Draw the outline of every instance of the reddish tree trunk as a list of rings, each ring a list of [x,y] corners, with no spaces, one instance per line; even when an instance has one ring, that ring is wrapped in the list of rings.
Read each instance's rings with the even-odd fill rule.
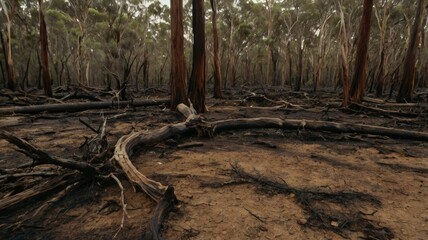
[[[423,13],[424,7],[424,0],[419,0],[417,11],[414,23],[410,37],[405,60],[404,65],[403,74],[400,88],[399,93],[397,97],[397,102],[408,102],[412,101],[415,79],[416,59],[418,44],[419,46],[419,37],[418,37],[422,20]]]
[[[48,41],[47,30],[44,16],[42,7],[43,3],[43,0],[39,0],[39,8],[40,28],[40,32],[41,54],[41,59],[42,69],[44,88],[45,94],[50,97],[52,97],[51,79],[49,71],[48,50]]]
[[[364,94],[365,87],[366,81],[366,75],[367,55],[370,33],[370,26],[373,4],[373,0],[364,0],[363,8],[363,12],[360,24],[359,31],[359,38],[356,56],[354,72],[351,86],[350,91],[350,95],[351,101],[356,102],[362,102]]]
[[[189,86],[189,97],[195,109],[199,113],[205,112],[205,28],[204,5],[204,0],[193,0],[193,8],[192,15],[193,17],[192,21],[194,38],[193,51],[193,60],[192,73]]]
[[[218,31],[217,28],[217,0],[210,0],[211,5],[212,9],[212,21],[213,41],[214,47],[213,51],[214,55],[214,81],[215,79],[214,86],[214,98],[222,98],[221,81],[222,83],[220,66],[219,53]]]
[[[183,0],[171,0],[170,5],[171,3],[171,77],[171,110],[176,110],[177,105],[181,103],[187,103],[186,86],[186,70],[184,52],[183,19]],[[147,71],[147,59],[145,59],[144,68],[144,74],[145,84],[148,80],[146,75]]]

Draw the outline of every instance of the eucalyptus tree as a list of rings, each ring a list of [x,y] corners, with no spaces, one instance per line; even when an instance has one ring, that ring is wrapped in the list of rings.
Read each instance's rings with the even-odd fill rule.
[[[366,81],[367,54],[369,43],[371,18],[373,6],[373,0],[364,0],[363,5],[363,10],[360,23],[358,37],[358,45],[355,60],[355,66],[350,91],[350,95],[351,101],[356,102],[362,102],[364,94]]]
[[[50,97],[52,97],[51,78],[49,70],[48,48],[48,36],[46,24],[45,17],[43,9],[43,0],[38,0],[39,5],[40,35],[40,52],[41,50],[40,57],[41,59],[44,88],[45,94]]]
[[[327,40],[331,32],[328,25],[329,21],[333,15],[332,11],[334,5],[329,1],[316,1],[317,12],[319,21],[318,28],[316,31],[319,39],[317,48],[316,53],[317,51],[316,72],[313,87],[314,92],[316,92],[319,84],[322,80],[323,76],[323,71],[325,67],[325,60],[328,50],[330,44]]]
[[[219,55],[219,42],[218,38],[217,17],[217,0],[210,0],[211,7],[212,11],[212,24],[213,46],[213,55],[214,83],[214,97],[217,98],[222,98],[222,85],[221,87],[222,82],[221,69]]]
[[[189,84],[189,98],[193,105],[195,109],[198,113],[202,113],[206,111],[205,100],[205,61],[206,63],[205,54],[205,29],[204,0],[192,0],[193,9],[192,14],[192,23],[194,39],[193,46],[193,51],[192,72]]]
[[[171,4],[170,10],[171,12],[171,71],[170,75],[171,87],[171,102],[170,109],[175,110],[177,105],[181,103],[187,103],[186,86],[186,69],[184,53],[184,41],[183,18],[183,0],[171,0],[170,4]]]
[[[408,42],[408,44],[404,66],[400,89],[397,98],[397,102],[408,102],[412,101],[415,81],[416,63],[417,51],[419,44],[420,39],[419,37],[421,30],[422,32],[421,26],[423,21],[422,19],[424,15],[425,1],[423,0],[419,0],[414,22]]]
[[[389,11],[390,13],[391,3],[386,0],[381,0],[379,3],[379,8],[375,3],[375,15],[379,31],[380,40],[379,41],[379,61],[377,69],[376,78],[376,96],[380,98],[383,94],[385,75],[386,41],[387,41],[386,37],[388,25],[388,23],[390,16]]]
[[[69,61],[72,54],[72,49],[70,44],[73,26],[73,20],[69,14],[67,10],[68,7],[66,1],[54,1],[45,12],[46,18],[46,23],[49,27],[48,36],[50,44],[50,51],[51,62],[53,66],[56,76],[57,84],[61,85],[65,84],[68,86],[72,84],[72,76],[70,76],[70,65]],[[67,76],[67,82],[62,81],[64,76]]]
[[[3,34],[4,33],[0,32],[2,45],[3,50],[6,61],[7,79],[8,84],[7,85],[10,90],[14,91],[16,83],[15,80],[14,63],[12,49],[12,20],[17,10],[19,4],[17,0],[13,0],[11,4],[10,9],[9,8],[4,0],[0,0],[1,5],[2,7],[2,11],[6,18],[6,44],[4,44]]]
[[[88,49],[85,49],[84,46],[88,33],[88,26],[89,10],[92,5],[94,0],[69,0],[70,6],[73,13],[72,15],[75,22],[78,27],[75,31],[76,39],[76,44],[74,56],[75,66],[77,77],[77,83],[80,85],[84,85],[84,77],[83,73],[86,64],[86,69],[89,69],[88,53]],[[88,84],[89,78],[86,79],[86,84]]]

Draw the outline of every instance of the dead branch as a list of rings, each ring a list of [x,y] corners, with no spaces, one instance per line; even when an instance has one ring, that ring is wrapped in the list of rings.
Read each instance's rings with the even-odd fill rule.
[[[22,153],[33,159],[33,160],[39,164],[41,163],[46,164],[52,164],[57,165],[62,167],[80,171],[84,173],[88,174],[92,176],[96,173],[96,169],[92,166],[86,163],[58,157],[53,156],[44,151],[41,150],[35,147],[26,141],[4,130],[0,130],[0,138],[4,139],[20,148]]]
[[[388,110],[383,109],[376,107],[372,107],[363,105],[361,104],[353,103],[348,107],[354,110],[359,110],[366,111],[379,114],[382,114],[386,116],[392,115],[390,116],[414,117],[412,118],[418,117],[422,114],[420,113],[407,112]]]
[[[120,231],[122,228],[123,230],[125,220],[125,216],[128,217],[127,206],[124,199],[124,188],[120,181],[114,174],[110,174],[110,177],[113,178],[119,187],[121,191],[121,197],[122,211],[123,211],[121,223],[120,227],[117,231],[113,237],[114,239]]]

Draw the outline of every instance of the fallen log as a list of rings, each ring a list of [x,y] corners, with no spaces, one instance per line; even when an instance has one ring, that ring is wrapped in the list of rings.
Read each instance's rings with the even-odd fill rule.
[[[424,114],[423,112],[419,113],[411,112],[398,111],[381,109],[382,108],[366,106],[361,104],[354,103],[349,106],[350,109],[357,110],[366,111],[378,114],[381,114],[385,116],[395,116],[408,117],[415,118],[423,115]]]
[[[222,131],[242,129],[259,128],[270,128],[293,129],[303,129],[317,131],[326,131],[338,133],[347,133],[368,134],[385,136],[397,139],[407,139],[421,141],[428,141],[428,132],[420,132],[401,129],[383,127],[361,124],[340,123],[334,122],[310,120],[285,119],[275,118],[262,118],[247,118],[224,120],[209,123],[205,123],[205,125],[212,129],[213,133]]]
[[[33,114],[43,112],[55,113],[58,112],[76,112],[88,110],[93,109],[101,109],[119,107],[143,107],[160,105],[165,104],[169,104],[170,100],[168,99],[162,99],[156,100],[145,100],[123,101],[115,102],[117,101],[91,102],[66,103],[62,104],[53,104],[37,105],[16,107],[12,107],[0,108],[0,114]]]

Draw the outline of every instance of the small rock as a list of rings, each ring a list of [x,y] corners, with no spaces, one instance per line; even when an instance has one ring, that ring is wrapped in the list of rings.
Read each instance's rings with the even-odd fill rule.
[[[297,224],[304,225],[307,223],[307,219],[300,219],[297,221],[299,223]]]
[[[331,226],[335,227],[339,227],[339,223],[336,221],[331,221]]]

